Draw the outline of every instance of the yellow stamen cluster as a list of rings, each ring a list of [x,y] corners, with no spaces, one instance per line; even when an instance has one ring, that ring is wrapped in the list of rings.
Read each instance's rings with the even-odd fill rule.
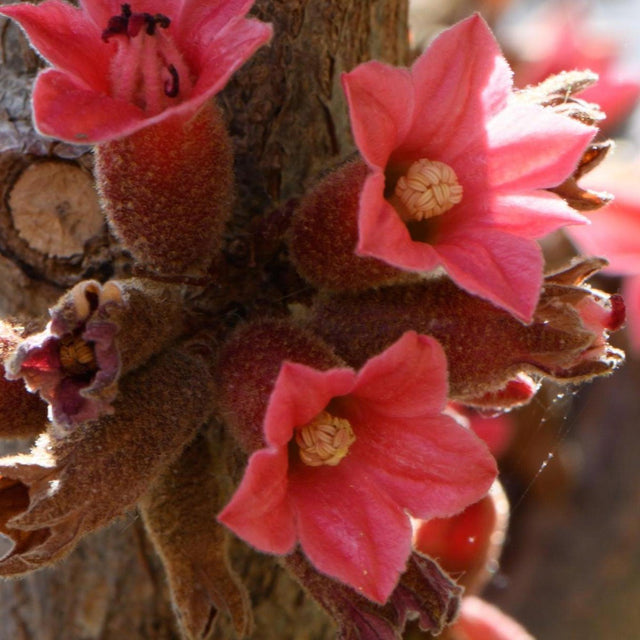
[[[410,220],[424,220],[444,213],[462,200],[463,188],[458,182],[456,174],[450,166],[442,162],[425,159],[420,159],[412,164],[406,174],[398,179],[395,189],[395,195],[405,207]]]
[[[299,454],[302,462],[310,466],[318,466],[325,465],[336,466],[347,454],[350,447],[355,441],[355,436],[352,428],[348,420],[333,416],[324,410],[311,421],[296,431],[295,440],[299,447]]]
[[[83,375],[95,371],[97,367],[95,356],[92,346],[90,345],[80,337],[69,334],[62,337],[59,344],[59,355],[62,369],[70,375]]]

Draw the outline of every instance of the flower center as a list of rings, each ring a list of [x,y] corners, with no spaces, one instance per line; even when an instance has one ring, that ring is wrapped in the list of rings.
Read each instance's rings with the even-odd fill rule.
[[[310,466],[319,466],[323,465],[336,466],[347,454],[350,447],[355,441],[353,430],[348,420],[337,417],[323,411],[311,421],[302,427],[296,432],[295,439],[299,447],[299,454],[302,462]]]
[[[118,49],[111,62],[111,90],[113,97],[135,104],[151,115],[159,113],[171,105],[179,97],[184,100],[191,91],[192,85],[189,71],[172,39],[166,32],[171,24],[170,18],[162,14],[138,13],[133,12],[129,4],[122,4],[120,15],[111,17],[102,34],[102,39],[106,42],[117,36]]]
[[[67,334],[60,338],[59,345],[59,354],[62,371],[71,376],[82,376],[93,373],[97,370],[97,365],[94,352],[93,347],[79,336],[71,334]]]
[[[437,161],[432,161],[425,158],[416,161],[410,166],[406,174],[400,177],[397,182],[394,194],[403,206],[399,213],[406,222],[415,221],[421,221],[444,213],[462,200],[463,190],[453,169],[447,164]]]

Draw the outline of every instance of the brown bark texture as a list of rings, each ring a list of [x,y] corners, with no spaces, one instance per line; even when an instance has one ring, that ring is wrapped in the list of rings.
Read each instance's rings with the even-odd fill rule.
[[[274,25],[274,40],[241,69],[218,99],[225,113],[235,149],[236,195],[235,216],[227,232],[226,261],[251,269],[251,256],[244,243],[247,228],[271,210],[302,194],[322,172],[354,152],[339,74],[372,57],[396,64],[407,61],[407,0],[257,0],[252,14]],[[64,291],[84,278],[103,280],[130,275],[133,263],[104,223],[92,182],[91,150],[41,138],[33,130],[30,117],[30,90],[36,73],[43,65],[14,24],[0,21],[0,279],[0,312],[3,317],[16,317],[33,326],[44,325],[47,310]],[[147,537],[140,515],[134,511],[113,522],[109,527],[86,537],[72,554],[55,566],[16,580],[0,582],[0,640],[166,640],[179,638],[163,569]],[[255,620],[252,637],[267,640],[330,638],[335,632],[327,618],[273,559],[253,552],[237,541],[231,543],[234,567],[250,589]],[[210,437],[216,439],[221,460],[239,455],[222,431],[211,427]],[[221,616],[212,638],[234,638],[233,624]],[[28,450],[29,441],[3,442],[5,453]]]

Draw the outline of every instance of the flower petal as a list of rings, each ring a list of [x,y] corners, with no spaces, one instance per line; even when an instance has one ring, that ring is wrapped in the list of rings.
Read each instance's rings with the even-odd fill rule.
[[[295,511],[299,537],[303,550],[317,569],[326,574],[348,584],[367,597],[379,603],[386,602],[404,568],[411,549],[411,529],[408,517],[402,509],[376,487],[374,475],[366,474],[355,478],[346,464],[333,467],[300,468],[290,476],[290,496]]]
[[[271,38],[272,32],[271,25],[254,20],[238,19],[231,23],[211,41],[196,40],[198,47],[185,47],[185,56],[192,67],[197,71],[198,75],[191,99],[180,106],[194,104],[198,105],[222,89],[236,70],[243,65],[254,52]]]
[[[375,257],[400,268],[427,271],[439,265],[438,255],[430,244],[419,242],[414,242],[411,238],[408,230],[393,207],[384,198],[384,174],[374,173],[367,177],[360,197],[359,236],[356,254]]]
[[[537,105],[525,104],[512,104],[491,120],[488,127],[488,163],[489,179],[494,188],[504,192],[521,191],[556,186],[562,182],[574,171],[588,144],[598,130]]]
[[[376,61],[372,61],[359,66],[349,73],[342,75],[342,83],[349,106],[352,130],[357,145],[364,159],[372,166],[384,168],[391,153],[405,138],[411,119],[413,107],[413,94],[410,75],[406,69],[399,69]]]
[[[350,369],[332,369],[328,371],[320,371],[298,363],[285,362],[282,366],[269,401],[264,423],[265,438],[271,446],[285,446],[291,438],[295,427],[304,425],[326,408],[332,398],[348,394],[354,388],[356,374]]]
[[[0,14],[5,15],[17,21],[26,32],[32,45],[53,65],[80,79],[97,92],[107,92],[109,87],[109,60],[115,45],[101,40],[101,32],[83,11],[66,2],[55,0],[46,0],[40,4],[34,5],[25,3],[0,7]]]
[[[181,48],[199,47],[213,40],[226,25],[239,17],[244,17],[256,0],[191,0],[181,0],[179,11],[176,21],[176,32],[175,37]],[[198,35],[194,39],[194,34]]]
[[[379,415],[364,404],[357,420],[351,419],[357,439],[350,449],[348,460],[352,476],[369,475],[377,488],[390,496],[393,501],[410,512],[412,516],[424,519],[452,516],[483,497],[488,491],[496,476],[496,463],[485,444],[474,433],[460,425],[449,416],[439,415],[394,419]]]
[[[450,277],[465,291],[483,298],[508,311],[524,322],[530,322],[538,300],[542,282],[543,260],[540,248],[535,241],[519,237],[493,229],[478,229],[475,234],[471,230],[444,238],[437,248],[443,264]]]
[[[55,69],[47,69],[39,74],[33,92],[33,107],[38,129],[43,134],[77,143],[86,143],[106,140],[125,135],[145,126],[145,113],[133,104],[115,100],[107,96],[88,89],[72,77]],[[73,118],[68,117],[70,112],[75,114]]]
[[[628,332],[632,348],[636,353],[640,353],[640,276],[636,276],[625,279],[622,291],[628,318]]]
[[[539,238],[565,225],[576,224],[588,224],[588,219],[569,206],[564,200],[555,194],[542,189],[515,195],[497,195],[492,206],[490,218],[491,224],[502,231],[510,233],[526,238]]]
[[[501,54],[497,42],[483,19],[476,14],[440,34],[413,66],[411,71],[415,94],[415,105],[410,132],[407,136],[407,144],[416,149],[422,148],[433,158],[446,162],[485,134],[484,122],[505,106],[511,87],[511,71]]]
[[[287,448],[275,449],[264,449],[252,454],[242,481],[231,500],[218,516],[218,520],[228,527],[244,540],[261,551],[277,554],[285,554],[292,550],[296,540],[296,534],[293,514],[287,493],[288,489],[287,472]]]
[[[634,202],[624,194],[619,196],[614,184],[615,200],[601,210],[593,213],[589,216],[591,223],[588,227],[574,227],[568,231],[571,238],[580,248],[583,253],[605,257],[609,264],[605,272],[621,275],[635,275],[640,273],[640,208],[639,203]]]
[[[394,418],[441,414],[447,399],[447,362],[443,349],[435,339],[409,331],[404,334],[399,340],[379,355],[370,359],[357,375],[356,385],[351,396],[377,413]]]

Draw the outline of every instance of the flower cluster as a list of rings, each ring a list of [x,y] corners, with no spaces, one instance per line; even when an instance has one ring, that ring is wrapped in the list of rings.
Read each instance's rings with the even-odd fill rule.
[[[544,378],[573,383],[611,373],[624,357],[607,339],[625,320],[623,299],[590,288],[585,281],[605,264],[602,259],[580,259],[547,275],[538,238],[565,225],[587,222],[566,191],[586,172],[597,149],[595,120],[558,111],[544,86],[541,99],[523,99],[513,92],[511,71],[486,23],[477,14],[444,31],[408,70],[371,60],[341,77],[359,153],[275,211],[258,216],[242,231],[258,247],[245,266],[234,263],[227,244],[228,222],[240,226],[249,212],[234,212],[234,163],[225,116],[212,99],[246,60],[273,36],[271,26],[247,16],[252,0],[145,0],[120,4],[115,0],[81,0],[79,8],[60,0],[2,6],[0,13],[16,20],[51,66],[40,73],[33,89],[33,114],[39,132],[62,140],[94,144],[96,186],[108,224],[134,262],[137,277],[78,281],[50,310],[51,319],[41,331],[7,320],[0,345],[4,369],[2,436],[39,435],[31,452],[0,458],[0,530],[14,545],[0,561],[0,576],[20,575],[55,562],[73,549],[79,539],[136,505],[164,568],[184,637],[207,638],[220,611],[231,617],[237,635],[249,634],[253,620],[247,589],[231,565],[226,542],[231,532],[258,551],[280,557],[282,566],[327,610],[346,637],[396,638],[413,618],[422,630],[440,633],[462,611],[455,628],[467,634],[488,606],[461,599],[461,586],[447,573],[466,572],[460,584],[476,584],[490,554],[486,544],[451,565],[435,519],[449,519],[455,529],[475,503],[488,507],[498,467],[488,447],[450,406],[451,402],[500,412],[531,401]],[[481,521],[482,536],[504,526],[491,517]],[[575,92],[559,80],[552,90]]]

